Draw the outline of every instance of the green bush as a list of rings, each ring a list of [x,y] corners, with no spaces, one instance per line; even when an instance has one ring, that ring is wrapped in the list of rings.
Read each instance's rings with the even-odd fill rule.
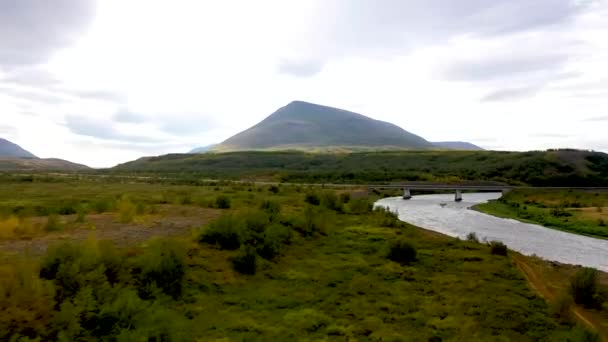
[[[278,217],[281,211],[281,207],[279,203],[275,201],[269,200],[265,200],[260,204],[260,209],[264,211],[269,217],[270,221],[274,222]]]
[[[335,192],[331,191],[327,191],[323,193],[321,200],[321,205],[326,208],[337,212],[343,212],[343,205],[339,198],[338,197]]]
[[[379,222],[378,222],[380,226],[385,227],[393,228],[404,227],[404,222],[400,221],[397,212],[392,212],[389,208],[379,207],[374,208],[374,212]]]
[[[206,230],[200,235],[199,241],[206,243],[219,245],[223,249],[233,250],[239,248],[241,244],[242,227],[243,223],[230,214],[225,214],[216,220],[210,223]]]
[[[257,257],[256,250],[253,246],[247,245],[243,245],[240,249],[238,253],[233,260],[233,266],[236,271],[244,274],[248,274],[252,275],[255,274],[257,266]]]
[[[506,256],[508,252],[508,250],[507,246],[503,243],[499,241],[492,241],[488,244],[490,245],[491,254],[495,255]]]
[[[273,193],[274,194],[278,194],[280,190],[278,186],[274,185],[273,185],[269,187],[269,192]]]
[[[605,300],[599,291],[598,282],[598,271],[592,268],[581,268],[572,278],[570,282],[570,289],[575,303],[583,305],[590,308],[600,308]]]
[[[349,203],[351,199],[351,197],[350,193],[344,193],[340,194],[340,201],[345,204]]]
[[[358,198],[360,199],[356,199],[349,201],[348,208],[348,212],[352,214],[362,215],[371,212],[373,209],[373,204],[368,201],[369,200],[362,198]]]
[[[466,240],[470,242],[479,243],[479,240],[475,232],[471,232],[467,234],[466,239]]]
[[[313,192],[309,193],[308,192],[305,196],[305,202],[312,205],[316,206],[320,205],[321,201],[321,200],[318,194]]]
[[[231,208],[231,200],[229,197],[221,195],[222,196],[218,196],[215,201],[215,208],[222,209],[227,209]]]
[[[55,214],[52,214],[48,216],[47,221],[44,227],[45,231],[49,232],[60,231],[64,229],[64,226],[61,219],[59,215]]]
[[[313,236],[317,234],[326,234],[326,226],[327,222],[325,213],[319,208],[311,206],[307,206],[304,210],[303,215],[297,218],[294,228],[299,231],[301,235],[306,236]]]
[[[408,242],[404,240],[398,240],[392,242],[390,246],[389,252],[387,257],[391,260],[403,264],[408,264],[417,260],[417,252],[415,248]]]
[[[148,298],[153,297],[156,291],[159,290],[175,299],[180,297],[182,293],[182,285],[186,267],[185,260],[185,246],[181,243],[175,240],[154,240],[150,245],[136,261],[137,268],[139,272],[138,281],[139,294],[143,298]]]
[[[268,227],[267,227],[264,233],[263,238],[256,246],[256,249],[258,253],[262,258],[270,260],[276,257],[279,253],[282,245],[286,243],[290,243],[292,237],[291,234],[291,230],[287,227],[278,224],[274,224]]]

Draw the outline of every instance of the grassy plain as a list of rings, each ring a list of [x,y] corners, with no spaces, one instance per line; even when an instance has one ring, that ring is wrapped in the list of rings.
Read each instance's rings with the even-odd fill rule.
[[[608,192],[579,191],[571,190],[566,191],[546,190],[516,190],[507,193],[499,199],[475,206],[477,210],[500,217],[510,218],[542,225],[574,233],[603,238],[608,238]]]
[[[317,187],[217,183],[200,186],[70,181],[58,182],[3,182],[0,203],[4,222],[43,222],[38,230],[24,235],[17,229],[0,237],[0,315],[0,340],[22,341],[43,340],[190,341],[510,341],[598,341],[596,336],[554,310],[529,287],[510,251],[507,256],[492,254],[489,245],[458,240],[401,223],[390,213],[369,210],[373,198],[355,189],[324,189]],[[415,248],[415,257],[401,264],[387,259],[393,241],[403,241]],[[37,254],[13,248],[23,241],[37,247]],[[50,217],[59,222],[53,229],[48,229]]]

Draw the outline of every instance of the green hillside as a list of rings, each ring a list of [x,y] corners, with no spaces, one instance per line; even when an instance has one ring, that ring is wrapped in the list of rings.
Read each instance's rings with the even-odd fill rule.
[[[216,147],[217,151],[226,151],[276,149],[302,149],[306,150],[325,149],[337,150],[346,149],[363,150],[371,148],[396,149],[418,149],[433,148],[432,144],[420,137],[408,132],[393,124],[369,118],[363,115],[340,109],[299,101],[294,101],[278,110],[256,125],[228,139]]]
[[[513,184],[526,184],[540,186],[589,186],[608,185],[608,155],[603,153],[571,150],[555,150],[551,151],[516,152],[478,151],[406,151],[366,152],[334,154],[307,153],[294,151],[272,152],[237,152],[214,154],[174,154],[157,157],[148,157],[117,166],[109,171],[117,173],[136,173],[190,175],[198,177],[239,179],[252,178],[291,182],[367,183],[397,181],[495,181]]]

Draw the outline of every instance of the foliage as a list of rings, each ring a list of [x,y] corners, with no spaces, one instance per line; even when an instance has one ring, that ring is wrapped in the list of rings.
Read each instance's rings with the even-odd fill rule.
[[[256,271],[257,267],[257,256],[255,248],[250,245],[245,245],[241,247],[238,253],[233,260],[233,265],[236,271],[240,272],[240,273],[253,275]]]
[[[608,238],[608,232],[602,224],[608,215],[596,210],[608,205],[608,192],[597,192],[569,190],[544,190],[540,189],[528,190],[518,189],[506,193],[498,200],[476,205],[474,209],[497,216],[516,219],[570,232],[580,234]]]
[[[185,272],[185,247],[177,241],[171,240],[155,240],[150,245],[138,259],[136,263],[138,272],[139,270],[138,283],[139,293],[142,298],[149,298],[153,296],[157,289],[170,296],[175,299],[180,297],[182,293],[182,285]]]
[[[55,214],[52,214],[48,216],[44,229],[48,232],[60,231],[64,229],[64,225],[59,215]]]
[[[466,240],[470,242],[479,243],[479,238],[478,238],[476,233],[475,232],[471,232],[467,234],[466,239]]]
[[[502,242],[500,241],[491,241],[489,243],[491,254],[495,255],[506,256],[507,256],[508,250],[507,246]]]
[[[225,196],[221,195],[223,196],[218,196],[215,201],[215,207],[219,209],[229,209],[231,206],[231,200],[229,197]]]
[[[598,284],[598,271],[592,268],[582,268],[573,276],[570,282],[570,287],[571,293],[575,302],[591,308],[599,308],[605,300],[599,291]]]
[[[219,245],[223,249],[233,250],[239,248],[241,244],[243,222],[231,214],[224,214],[218,219],[209,224],[209,226],[202,233],[199,238],[200,242]]]
[[[361,215],[366,214],[372,211],[373,209],[373,205],[368,199],[364,198],[358,198],[356,199],[351,199],[348,204],[348,211],[350,214],[354,214]]]
[[[314,192],[310,192],[305,195],[305,202],[309,204],[314,205],[316,206],[321,204],[321,200],[318,194]]]
[[[270,200],[263,200],[260,206],[260,209],[264,211],[269,217],[270,221],[275,221],[278,217],[281,211],[281,206],[279,202]]]
[[[417,252],[415,248],[407,241],[401,239],[392,242],[390,246],[389,252],[387,257],[391,260],[403,264],[408,264],[417,260]]]
[[[316,183],[366,183],[408,181],[440,181],[445,180],[470,181],[492,181],[539,186],[608,186],[608,155],[597,152],[566,150],[515,152],[481,151],[399,151],[336,153],[307,153],[291,151],[214,153],[210,154],[176,154],[146,158],[117,166],[109,172],[120,173],[184,174],[189,173],[198,177],[237,179],[274,176],[276,180],[287,182]]]

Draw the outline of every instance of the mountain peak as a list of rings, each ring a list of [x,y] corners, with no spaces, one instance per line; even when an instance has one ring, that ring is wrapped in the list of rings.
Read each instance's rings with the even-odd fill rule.
[[[316,150],[349,149],[353,150],[386,149],[410,149],[433,148],[429,142],[390,123],[373,119],[363,115],[345,110],[302,101],[292,101],[272,114],[256,125],[228,139],[218,146],[217,150],[224,151],[270,149],[299,149]]]

